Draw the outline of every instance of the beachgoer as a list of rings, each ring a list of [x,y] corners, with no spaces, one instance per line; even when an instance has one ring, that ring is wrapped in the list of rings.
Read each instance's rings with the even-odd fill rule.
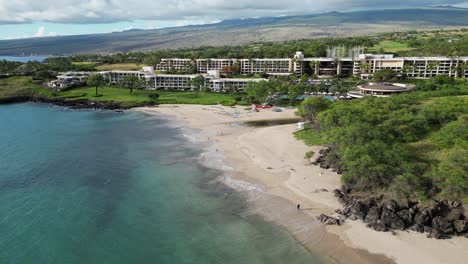
[[[226,200],[228,198],[228,194],[226,193],[224,195]]]
[[[297,204],[297,209],[300,210],[300,204]]]

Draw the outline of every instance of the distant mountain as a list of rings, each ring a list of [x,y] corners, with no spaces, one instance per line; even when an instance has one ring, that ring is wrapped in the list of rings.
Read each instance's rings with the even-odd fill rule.
[[[86,53],[108,53],[126,51],[147,51],[151,50],[208,46],[238,45],[255,42],[281,41],[299,39],[308,39],[320,37],[350,36],[372,34],[384,32],[418,29],[423,30],[452,27],[468,26],[468,9],[444,6],[438,7],[411,9],[395,9],[362,11],[342,13],[338,12],[310,15],[240,19],[227,20],[213,24],[176,27],[153,30],[132,30],[102,34],[63,36],[0,41],[0,54],[5,55],[30,54],[52,54],[56,55]]]

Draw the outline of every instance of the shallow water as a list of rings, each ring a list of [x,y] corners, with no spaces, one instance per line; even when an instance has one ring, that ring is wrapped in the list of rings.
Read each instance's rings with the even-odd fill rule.
[[[35,61],[42,62],[47,58],[50,56],[42,55],[36,55],[34,56],[0,56],[0,60],[14,61],[21,62],[25,63],[29,61]]]
[[[245,213],[248,207],[244,197],[214,180],[222,172],[201,166],[197,161],[202,149],[182,137],[179,129],[169,126],[164,120],[134,112],[120,114],[108,111],[74,111],[48,105],[27,103],[0,106],[0,263],[259,263],[320,263],[319,258],[308,252],[288,234],[278,227],[254,215]],[[224,192],[229,193],[229,199],[224,198]]]

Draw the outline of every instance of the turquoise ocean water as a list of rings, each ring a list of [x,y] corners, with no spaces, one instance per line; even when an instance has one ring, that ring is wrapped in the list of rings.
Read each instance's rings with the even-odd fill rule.
[[[200,152],[200,148],[184,140],[178,129],[170,128],[164,120],[134,112],[122,114],[106,111],[75,111],[43,104],[27,104],[0,105],[0,263],[127,263],[289,263],[319,263],[319,259],[308,252],[283,230],[255,216],[243,217],[242,213],[247,207],[241,195],[233,193],[227,200],[222,197],[227,188],[212,181],[221,172],[205,168],[195,161]]]
[[[5,55],[5,56],[0,55],[0,60],[14,61],[23,62],[25,63],[29,61],[37,61],[41,62],[50,56],[43,55],[27,56],[9,56]]]

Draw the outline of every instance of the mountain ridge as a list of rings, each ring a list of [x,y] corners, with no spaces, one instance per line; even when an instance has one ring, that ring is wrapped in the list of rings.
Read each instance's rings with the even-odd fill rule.
[[[200,25],[191,25],[148,30],[139,29],[108,33],[64,36],[9,40],[0,40],[0,54],[5,55],[32,54],[45,54],[56,55],[88,53],[107,53],[137,51],[144,51],[179,48],[191,48],[207,46],[241,45],[256,42],[286,41],[300,39],[309,39],[323,37],[332,37],[364,35],[394,31],[415,30],[425,30],[452,27],[463,27],[468,26],[468,9],[449,7],[436,7],[405,9],[390,9],[344,12],[333,11],[328,13],[273,17],[251,18],[224,20],[216,23]]]

